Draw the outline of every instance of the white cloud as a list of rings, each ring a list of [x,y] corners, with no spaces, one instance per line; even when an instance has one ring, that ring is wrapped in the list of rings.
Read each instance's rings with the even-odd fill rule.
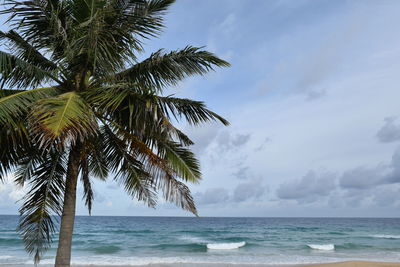
[[[10,176],[5,177],[4,182],[0,184],[0,211],[3,210],[7,213],[12,210],[12,211],[16,211],[17,210],[19,206],[16,202],[20,200],[25,194],[27,189],[16,185],[13,182],[13,175],[8,175]]]

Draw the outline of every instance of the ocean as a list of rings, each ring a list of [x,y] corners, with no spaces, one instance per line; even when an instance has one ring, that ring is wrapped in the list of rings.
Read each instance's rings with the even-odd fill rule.
[[[112,265],[139,265],[163,263],[206,263],[293,264],[316,263],[355,260],[400,261],[400,219],[386,218],[216,218],[206,217],[202,218],[186,217],[119,217],[77,216],[73,241],[72,264]],[[0,215],[0,266],[21,265],[33,265],[32,258],[25,252],[23,243],[15,230],[19,216]],[[54,263],[56,243],[43,257],[42,264],[47,265]]]

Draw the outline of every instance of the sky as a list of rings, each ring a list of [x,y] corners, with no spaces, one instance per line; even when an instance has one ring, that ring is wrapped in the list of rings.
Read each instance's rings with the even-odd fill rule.
[[[192,148],[200,160],[203,176],[200,184],[190,185],[200,216],[323,217],[400,217],[400,39],[400,1],[394,0],[217,0],[177,0],[166,16],[166,29],[160,38],[147,41],[145,57],[154,51],[164,47],[167,51],[183,48],[187,45],[204,46],[233,65],[229,68],[219,69],[203,77],[190,78],[166,92],[203,101],[212,109],[229,120],[231,125],[227,127],[214,123],[194,128],[184,124],[179,125],[196,143]],[[156,209],[151,209],[129,197],[119,185],[110,178],[107,182],[95,182],[95,200],[92,215],[148,216],[193,216],[161,200]],[[0,185],[0,214],[17,214],[19,205],[18,201],[25,191],[8,182]],[[80,186],[77,214],[87,215]],[[0,17],[0,30],[6,30],[5,17]]]

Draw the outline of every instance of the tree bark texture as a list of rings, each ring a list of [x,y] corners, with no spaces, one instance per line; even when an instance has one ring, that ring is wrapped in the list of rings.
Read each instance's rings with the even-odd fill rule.
[[[80,153],[80,149],[81,148],[77,147],[72,148],[69,156],[65,191],[64,195],[63,212],[62,212],[58,246],[55,263],[55,267],[70,267],[71,257],[71,252],[72,238],[75,218],[76,200],[76,196],[77,182],[79,173]]]

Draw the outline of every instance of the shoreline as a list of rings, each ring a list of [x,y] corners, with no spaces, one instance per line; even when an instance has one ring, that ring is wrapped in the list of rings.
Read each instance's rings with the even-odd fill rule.
[[[358,261],[348,261],[327,263],[305,264],[245,264],[237,263],[239,264],[225,263],[188,263],[154,264],[140,265],[136,265],[136,267],[230,267],[228,266],[237,267],[400,267],[400,262],[388,262],[366,261]],[[133,265],[122,265],[118,266],[102,265],[74,265],[71,267],[127,267]]]
[[[228,266],[237,267],[400,267],[400,262],[388,262],[366,261],[360,261],[349,261],[328,263],[306,264],[249,264],[215,263],[184,263],[162,264],[155,264],[141,265],[137,265],[137,267],[230,267]],[[127,267],[127,265],[115,266],[103,265],[76,265],[75,267]]]
[[[358,261],[349,261],[326,263],[300,264],[258,264],[226,263],[163,263],[157,264],[135,265],[94,265],[90,264],[86,265],[71,265],[71,267],[231,267],[295,267],[400,267],[400,262],[388,262],[366,261],[356,260]],[[35,265],[12,265],[6,265],[12,267],[31,267]],[[39,264],[38,267],[48,267],[53,266],[47,264],[43,265]],[[0,263],[0,267],[7,266]]]
[[[308,266],[313,267],[398,267],[400,266],[400,262],[385,262],[365,261],[345,261],[343,262],[327,263],[319,264],[307,265],[303,265],[304,267]]]
[[[349,261],[328,263],[306,264],[246,264],[218,263],[181,263],[161,264],[157,264],[137,265],[137,267],[230,267],[228,266],[237,267],[400,267],[400,262],[388,262],[366,261],[360,261]],[[102,265],[75,265],[72,267],[127,267],[127,265],[116,266]]]

